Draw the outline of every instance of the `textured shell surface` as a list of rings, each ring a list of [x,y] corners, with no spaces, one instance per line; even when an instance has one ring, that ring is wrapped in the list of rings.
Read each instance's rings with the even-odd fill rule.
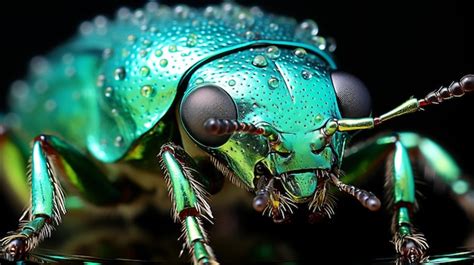
[[[33,59],[29,76],[25,81],[14,82],[10,100],[13,117],[10,124],[24,139],[30,139],[40,133],[56,132],[69,140],[78,147],[87,148],[94,157],[105,162],[112,162],[121,159],[139,138],[151,130],[170,109],[178,95],[184,93],[187,77],[201,65],[237,51],[274,45],[301,48],[322,58],[330,67],[335,68],[331,55],[333,46],[318,34],[317,25],[312,21],[299,22],[291,18],[269,14],[256,7],[250,8],[228,3],[200,8],[192,8],[181,5],[170,7],[151,2],[142,9],[131,11],[125,8],[119,10],[115,18],[110,20],[100,15],[92,21],[83,22],[80,26],[78,36],[46,56]],[[278,86],[279,80],[268,80],[270,86]],[[36,114],[34,119],[28,117],[32,113]]]

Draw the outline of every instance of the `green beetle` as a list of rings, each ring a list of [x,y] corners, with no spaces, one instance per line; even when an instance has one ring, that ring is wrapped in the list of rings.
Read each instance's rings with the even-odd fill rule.
[[[424,137],[411,133],[385,135],[345,150],[352,131],[369,129],[387,120],[474,90],[474,76],[468,75],[446,87],[432,92],[423,99],[411,99],[383,115],[372,117],[369,94],[362,82],[352,75],[339,71],[332,57],[334,46],[330,40],[319,36],[317,24],[310,20],[299,23],[290,18],[265,13],[257,8],[248,8],[228,3],[199,9],[178,6],[171,8],[152,3],[132,14],[121,8],[115,21],[109,21],[102,17],[80,25],[81,34],[46,57],[33,59],[29,78],[13,83],[11,94],[11,112],[2,120],[0,134],[0,159],[31,153],[29,175],[17,163],[3,162],[1,172],[21,202],[31,196],[30,206],[22,218],[18,229],[1,240],[2,251],[7,259],[18,260],[31,250],[58,225],[66,211],[65,200],[60,181],[66,178],[86,200],[100,206],[133,200],[134,189],[126,183],[110,180],[109,175],[126,165],[138,172],[164,176],[173,204],[173,217],[183,225],[187,247],[191,252],[195,263],[216,263],[202,224],[203,219],[213,219],[207,196],[219,191],[224,177],[255,195],[253,207],[279,222],[286,222],[295,211],[306,211],[309,218],[333,215],[332,187],[353,195],[369,210],[378,210],[382,204],[374,194],[347,184],[367,173],[365,169],[387,159],[387,193],[392,195],[391,205],[394,215],[392,230],[397,253],[411,261],[421,260],[428,246],[422,234],[415,231],[411,219],[415,203],[414,177],[409,154],[416,151],[462,201],[471,190],[455,162],[439,145]],[[25,175],[30,177],[31,195],[26,184]],[[346,175],[342,174],[343,159]]]

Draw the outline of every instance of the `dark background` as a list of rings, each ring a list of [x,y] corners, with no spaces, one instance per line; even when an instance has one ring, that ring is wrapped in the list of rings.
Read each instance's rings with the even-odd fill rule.
[[[474,23],[472,17],[472,9],[465,7],[462,1],[439,3],[412,1],[385,1],[379,3],[356,1],[347,2],[335,1],[298,1],[235,1],[244,4],[261,6],[267,10],[295,17],[300,20],[311,18],[317,22],[322,36],[333,36],[339,44],[335,54],[340,68],[361,78],[369,88],[373,97],[373,108],[375,115],[386,111],[412,96],[422,97],[428,92],[474,71]],[[2,72],[0,82],[0,111],[6,111],[5,94],[11,82],[22,77],[26,71],[29,59],[34,55],[44,54],[69,37],[74,35],[80,22],[101,13],[111,17],[119,6],[139,7],[145,1],[62,1],[52,5],[35,2],[26,4],[22,1],[12,1],[11,7],[3,9],[0,19],[2,42]],[[339,251],[338,257],[360,259],[392,256],[388,233],[389,217],[383,213],[369,213],[351,200],[339,207],[333,225],[320,228],[286,226],[280,229],[282,236],[289,234],[301,236],[301,247],[309,247],[314,245],[323,251],[310,250],[303,258],[310,256],[327,255],[328,250]],[[473,156],[474,142],[471,131],[474,95],[429,108],[426,112],[406,116],[387,123],[379,130],[412,130],[431,137],[439,142],[451,152],[465,171],[474,176]],[[436,197],[427,187],[428,199],[424,200],[418,221],[435,249],[451,251],[461,246],[469,226],[462,213],[446,196]],[[1,202],[2,211],[0,234],[13,228],[13,224],[18,217],[11,214],[6,203]],[[250,223],[274,228],[270,223],[252,213],[248,217]],[[382,184],[383,172],[379,171],[376,185]],[[181,1],[196,7],[197,1]],[[173,1],[161,1],[171,5]],[[312,229],[307,234],[304,229]],[[369,134],[362,134],[360,139]]]

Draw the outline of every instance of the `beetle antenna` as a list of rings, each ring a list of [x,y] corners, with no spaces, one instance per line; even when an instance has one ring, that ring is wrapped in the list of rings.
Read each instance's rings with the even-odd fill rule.
[[[372,211],[376,211],[380,208],[381,204],[380,200],[372,193],[344,183],[334,174],[330,175],[332,183],[340,190],[345,192],[351,195],[357,199],[363,206]]]
[[[439,104],[454,97],[460,97],[470,92],[474,91],[474,76],[472,73],[461,78],[460,81],[451,83],[450,87],[442,87],[437,90],[431,92],[423,99],[412,98],[386,113],[377,117],[371,118],[372,117],[353,119],[342,119],[336,120],[337,124],[337,131],[349,131],[365,129],[371,129],[383,122],[399,116],[418,111],[423,110],[423,107],[435,104]]]
[[[250,123],[247,123],[231,119],[227,119],[209,118],[204,124],[205,129],[212,134],[216,135],[220,135],[231,134],[235,132],[238,132],[259,135],[264,135],[266,130],[262,127],[258,127]]]
[[[454,97],[462,97],[466,93],[474,91],[474,74],[464,76],[459,82],[453,82],[447,87],[442,87],[437,90],[431,92],[423,99],[419,100],[420,107],[422,107],[433,104],[439,104]]]

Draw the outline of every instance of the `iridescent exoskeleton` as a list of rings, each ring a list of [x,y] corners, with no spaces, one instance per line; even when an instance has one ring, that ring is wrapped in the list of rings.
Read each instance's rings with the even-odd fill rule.
[[[392,133],[346,149],[352,131],[370,129],[387,120],[474,91],[474,75],[469,75],[420,99],[412,98],[382,116],[372,116],[370,95],[360,79],[339,70],[332,57],[334,42],[318,35],[318,27],[312,19],[299,23],[291,18],[265,13],[257,8],[248,8],[228,3],[199,9],[184,6],[168,7],[151,3],[132,14],[126,9],[119,10],[117,18],[110,21],[100,16],[94,23],[86,22],[81,25],[79,35],[47,56],[35,58],[27,79],[13,83],[11,94],[11,112],[5,115],[0,132],[1,169],[7,183],[25,182],[11,186],[19,201],[31,200],[17,230],[1,240],[2,251],[8,259],[19,259],[33,248],[59,224],[66,208],[60,180],[68,178],[85,200],[100,206],[132,201],[130,186],[109,180],[106,175],[127,165],[139,172],[165,177],[171,199],[174,219],[182,223],[186,242],[195,263],[203,264],[216,262],[201,221],[213,219],[208,194],[217,192],[224,177],[255,195],[252,207],[279,222],[285,221],[296,211],[304,209],[309,217],[334,215],[331,190],[335,188],[353,195],[369,210],[378,210],[382,204],[374,194],[352,186],[350,182],[369,173],[365,169],[387,160],[387,193],[392,196],[389,207],[394,213],[392,230],[397,253],[412,261],[421,260],[428,246],[422,234],[415,231],[411,220],[415,205],[415,187],[410,153],[419,155],[462,203],[471,188],[453,159],[438,145],[425,137],[412,133]],[[30,174],[19,162],[13,163],[5,158],[27,158],[30,153]],[[31,189],[29,193],[26,178],[30,177]]]

